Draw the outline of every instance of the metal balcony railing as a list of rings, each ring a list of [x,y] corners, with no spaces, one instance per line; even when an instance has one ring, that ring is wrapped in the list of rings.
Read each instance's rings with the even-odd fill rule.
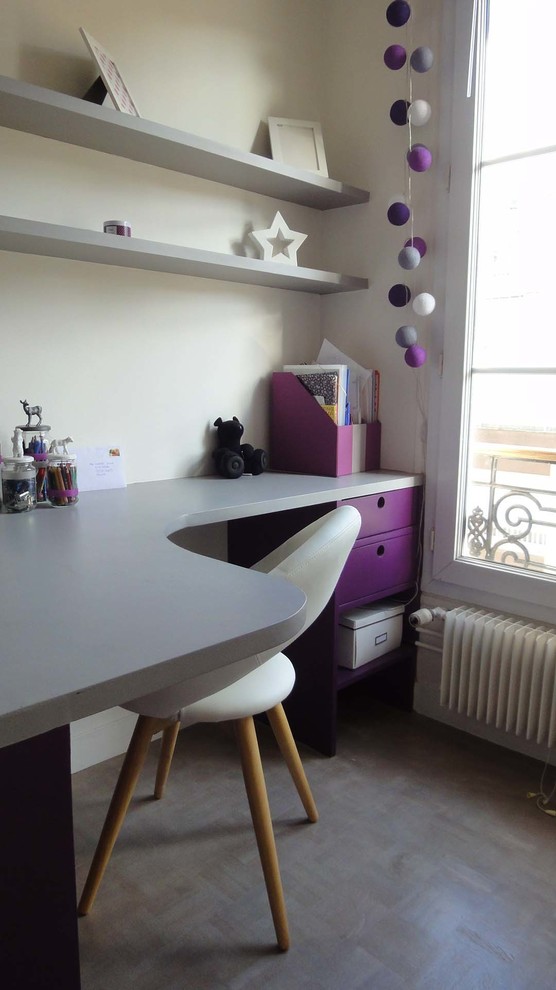
[[[538,447],[503,446],[499,444],[475,443],[473,447],[473,461],[484,465],[482,472],[475,467],[469,486],[468,503],[474,505],[466,520],[467,555],[489,561],[544,572],[556,573],[556,457],[556,450]]]

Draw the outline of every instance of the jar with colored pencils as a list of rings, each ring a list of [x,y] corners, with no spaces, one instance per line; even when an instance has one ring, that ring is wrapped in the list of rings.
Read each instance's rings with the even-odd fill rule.
[[[76,455],[67,453],[49,453],[47,463],[47,489],[49,502],[55,506],[71,505],[78,502]]]
[[[39,427],[21,427],[23,438],[23,449],[24,455],[33,457],[36,469],[36,497],[37,503],[45,503],[47,500],[47,463],[48,437],[51,427],[46,425],[42,425]]]

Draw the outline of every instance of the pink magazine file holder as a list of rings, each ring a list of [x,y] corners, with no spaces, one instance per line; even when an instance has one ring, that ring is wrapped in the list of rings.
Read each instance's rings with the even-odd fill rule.
[[[271,392],[270,452],[270,467],[274,470],[334,477],[354,473],[353,451],[354,447],[354,431],[361,428],[349,426],[338,426],[292,372],[277,372],[272,375]],[[381,425],[378,421],[365,425],[365,461],[364,470],[370,471],[380,469]]]

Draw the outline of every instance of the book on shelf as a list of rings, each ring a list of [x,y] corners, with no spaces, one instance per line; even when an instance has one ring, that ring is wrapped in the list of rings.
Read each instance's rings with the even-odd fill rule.
[[[283,371],[292,373],[296,376],[337,425],[347,425],[351,422],[348,397],[349,379],[349,368],[345,365],[301,364],[303,365],[283,365]]]
[[[338,375],[334,372],[316,372],[318,373],[300,374],[296,376],[303,385],[322,407],[325,412],[331,417],[334,423],[338,424]]]
[[[365,377],[352,373],[347,365],[306,364],[308,365],[283,365],[283,371],[293,373],[321,405],[337,425],[361,424],[379,421],[380,371],[371,369],[365,372]]]

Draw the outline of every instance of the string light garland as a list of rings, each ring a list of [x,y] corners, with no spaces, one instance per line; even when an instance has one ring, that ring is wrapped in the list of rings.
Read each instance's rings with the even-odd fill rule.
[[[406,66],[407,90],[404,98],[396,99],[391,105],[389,114],[391,122],[398,127],[408,127],[408,144],[404,165],[407,195],[397,195],[390,200],[387,210],[387,221],[394,226],[400,227],[410,222],[410,237],[406,239],[397,257],[399,267],[408,273],[416,270],[427,253],[427,244],[422,237],[414,235],[414,211],[412,201],[412,173],[420,174],[428,172],[433,162],[432,152],[423,142],[413,142],[412,130],[426,125],[431,118],[432,108],[425,99],[413,99],[413,73],[422,74],[428,72],[434,64],[434,53],[428,45],[422,45],[414,48],[408,57],[408,49],[411,49],[412,7],[406,0],[393,0],[386,8],[386,20],[391,27],[399,29],[407,26],[405,44],[393,43],[386,48],[383,58],[385,66],[392,71],[398,71]],[[436,303],[433,295],[426,291],[417,293],[413,298],[410,286],[402,283],[393,284],[388,293],[389,303],[396,308],[403,308],[412,301],[412,309],[418,316],[427,317],[434,311]],[[395,341],[404,351],[405,363],[412,368],[420,367],[428,360],[425,348],[418,344],[418,331],[413,325],[402,325],[396,330]]]

